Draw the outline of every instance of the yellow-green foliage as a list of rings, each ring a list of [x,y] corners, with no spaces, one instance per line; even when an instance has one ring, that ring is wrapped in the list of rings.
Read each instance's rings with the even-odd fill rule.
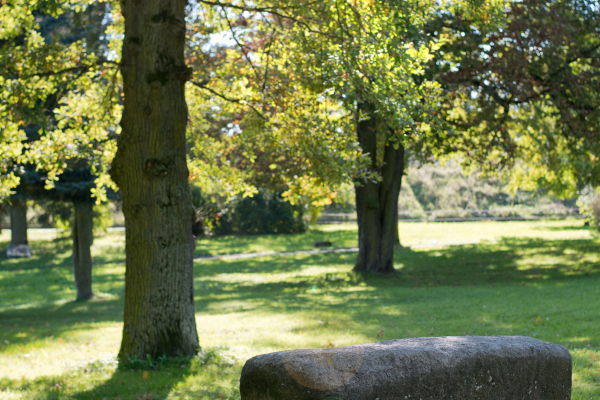
[[[94,217],[94,235],[103,235],[107,233],[107,229],[113,225],[113,220],[111,211],[108,203],[95,204],[93,209]]]

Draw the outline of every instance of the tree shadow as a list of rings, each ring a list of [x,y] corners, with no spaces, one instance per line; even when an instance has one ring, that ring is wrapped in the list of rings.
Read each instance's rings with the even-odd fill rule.
[[[404,249],[395,253],[396,274],[384,276],[350,273],[357,253],[331,253],[223,261],[217,260],[195,262],[194,267],[196,311],[200,314],[236,313],[236,319],[255,313],[299,316],[291,332],[322,339],[324,348],[329,333],[339,335],[350,332],[371,341],[418,336],[468,335],[525,335],[576,347],[600,344],[596,311],[600,293],[594,289],[600,276],[600,244],[595,240],[554,240],[505,238],[494,244],[482,244],[418,250]],[[153,393],[154,398],[165,398],[176,390],[183,390],[191,398],[235,398],[235,388],[230,384],[238,378],[240,365],[192,365],[178,375],[163,373],[145,379],[142,371],[115,370],[105,382],[91,389],[68,395],[78,399],[96,399],[146,395]],[[61,304],[0,311],[0,339],[9,339],[17,345],[24,345],[45,335],[57,336],[74,329],[94,329],[92,322],[122,322],[122,291],[108,299],[83,303],[71,302]],[[70,275],[69,260],[65,259],[61,264],[47,269],[29,268],[29,274],[9,276],[5,288],[27,278],[22,287],[27,288],[66,284]],[[274,348],[295,348],[294,335],[286,339],[277,338],[276,332],[267,332],[263,341]],[[46,398],[52,399],[62,392],[60,378],[39,378],[47,388]],[[103,285],[122,287],[122,272],[111,272],[100,278]],[[48,286],[47,291],[60,296],[60,290]],[[207,383],[182,385],[190,380]],[[18,333],[28,333],[28,337],[18,337]]]
[[[10,271],[40,269],[51,269],[62,266],[65,258],[70,258],[71,250],[71,245],[70,241],[63,241],[43,240],[41,241],[31,241],[30,246],[33,256],[26,258],[7,258],[5,249],[10,242],[0,242],[0,271]]]
[[[207,351],[183,364],[171,363],[156,369],[130,369],[118,368],[115,362],[109,363],[95,362],[81,367],[75,376],[72,371],[56,376],[45,376],[29,381],[18,381],[10,379],[0,379],[0,387],[6,388],[19,387],[19,391],[25,390],[37,399],[54,400],[67,398],[81,400],[118,399],[134,399],[151,400],[166,399],[171,394],[204,399],[222,398],[227,399],[239,398],[236,387],[219,381],[224,377],[231,382],[239,375],[239,367],[226,362],[218,356],[211,358],[206,357]],[[96,382],[90,389],[72,378],[82,381],[91,379]]]
[[[257,247],[267,247],[274,252],[278,252],[308,250],[314,249],[313,242],[318,241],[331,241],[335,247],[347,247],[349,242],[356,246],[357,236],[356,231],[340,230],[329,231],[323,230],[317,227],[311,227],[306,233],[292,234],[242,235],[228,235],[212,237],[209,239],[201,238],[196,241],[196,248],[193,256],[199,257],[252,252],[258,251]]]
[[[59,339],[67,333],[78,332],[94,329],[95,324],[107,322],[112,323],[121,322],[123,313],[123,298],[116,297],[112,299],[96,299],[85,302],[70,301],[64,304],[22,309],[17,309],[0,312],[0,341],[10,345],[19,347],[47,339]]]
[[[592,240],[555,241],[532,238],[525,239],[505,238],[496,243],[490,244],[451,246],[438,249],[416,250],[405,248],[395,252],[396,273],[387,276],[363,274],[361,280],[374,287],[401,286],[405,287],[483,285],[493,285],[503,283],[530,283],[544,280],[557,281],[600,276],[600,265],[595,258],[585,258],[590,254],[600,254],[600,245]],[[208,289],[223,290],[233,289],[239,286],[251,286],[259,291],[285,286],[310,286],[316,282],[312,277],[302,277],[301,270],[337,265],[347,266],[346,273],[350,272],[357,253],[324,253],[324,254],[266,257],[238,260],[196,261],[195,266],[195,278],[199,282],[198,287],[202,292]],[[255,282],[248,278],[248,284],[230,283],[221,278],[211,279],[214,275],[255,274],[283,274],[289,274],[288,282],[271,283]],[[331,284],[343,277],[346,272],[340,272]]]
[[[594,229],[592,226],[588,226],[584,225],[584,220],[579,220],[578,222],[570,225],[564,226],[543,226],[533,227],[532,229],[536,230],[553,231],[588,231],[593,234],[597,234],[598,230]]]
[[[229,301],[239,301],[239,311],[250,310],[259,306],[270,312],[299,312],[307,308],[320,308],[319,292],[336,296],[341,311],[347,307],[356,308],[358,303],[346,289],[354,287],[365,287],[378,293],[381,298],[394,295],[389,289],[456,288],[460,287],[485,288],[506,285],[521,285],[525,287],[600,278],[600,264],[592,255],[600,254],[600,245],[593,240],[550,241],[546,240],[506,238],[495,244],[486,244],[455,246],[438,249],[418,250],[405,249],[396,252],[395,260],[398,273],[386,276],[350,274],[356,253],[333,253],[223,261],[219,260],[195,262],[195,295],[197,312],[207,312],[213,305]],[[109,297],[88,302],[70,302],[0,311],[0,324],[3,328],[0,338],[20,346],[45,337],[55,337],[92,322],[122,322],[123,292],[119,292]],[[10,288],[14,297],[33,288],[38,291],[37,295],[51,300],[65,294],[54,288],[72,284],[71,270],[65,263],[54,266],[45,275],[39,271],[28,279],[16,275],[3,279],[2,286]],[[115,273],[109,273],[95,277],[95,285],[123,287],[123,275]],[[30,267],[31,260],[21,260]],[[307,269],[313,269],[311,274],[303,274]],[[271,275],[275,276],[275,280],[266,279]]]
[[[398,273],[386,276],[349,274],[356,253],[323,254],[288,257],[267,257],[260,259],[225,261],[206,261],[196,265],[196,311],[202,313],[212,313],[220,309],[239,314],[262,312],[275,315],[329,315],[330,320],[315,318],[298,327],[298,331],[316,333],[325,328],[342,333],[348,329],[369,332],[373,340],[416,336],[518,334],[555,341],[554,333],[560,332],[560,342],[582,347],[591,341],[600,344],[600,335],[586,319],[593,316],[593,308],[581,312],[577,320],[571,313],[584,302],[572,298],[590,292],[600,277],[600,245],[591,240],[550,241],[546,240],[506,238],[495,244],[468,245],[418,251],[407,249],[397,252],[395,257]],[[252,274],[283,274],[280,280],[268,282],[253,279]],[[303,269],[329,269],[320,274],[302,275]],[[436,314],[434,320],[421,320],[422,313]],[[593,296],[585,301],[595,304]],[[542,320],[541,314],[550,321]]]

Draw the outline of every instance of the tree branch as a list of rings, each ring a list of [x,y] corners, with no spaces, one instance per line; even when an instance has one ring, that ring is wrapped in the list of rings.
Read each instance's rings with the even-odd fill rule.
[[[46,77],[60,75],[69,73],[74,72],[84,72],[89,70],[95,67],[104,65],[108,64],[114,66],[120,66],[120,64],[114,61],[104,60],[90,65],[80,65],[73,67],[62,69],[64,70],[52,71],[36,72],[23,76],[15,75],[20,79],[30,79],[34,77]]]
[[[206,5],[222,7],[228,8],[232,8],[237,10],[260,13],[261,12],[265,12],[284,18],[295,20],[296,19],[292,16],[284,14],[275,10],[291,10],[304,8],[316,3],[318,4],[320,2],[317,0],[312,1],[298,6],[290,7],[250,7],[237,5],[230,3],[224,2],[217,0],[212,1],[210,0],[197,0],[198,2]]]
[[[206,86],[210,82],[209,78],[199,82],[190,81],[190,83],[199,88],[205,90],[222,99],[231,103],[246,105],[250,108],[261,118],[266,121],[267,119],[260,111],[250,104],[248,104],[245,100],[241,99],[231,98],[224,95]]]

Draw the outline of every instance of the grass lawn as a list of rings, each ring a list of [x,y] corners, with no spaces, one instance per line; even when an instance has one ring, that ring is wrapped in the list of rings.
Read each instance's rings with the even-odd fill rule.
[[[600,399],[600,283],[600,238],[577,220],[524,222],[401,223],[403,245],[416,247],[395,252],[397,276],[364,278],[350,273],[356,254],[348,253],[264,257],[241,260],[196,260],[195,265],[196,316],[203,353],[191,360],[159,366],[148,364],[117,369],[115,358],[120,341],[123,300],[123,232],[115,232],[94,241],[94,288],[99,298],[83,303],[73,302],[74,294],[68,240],[54,240],[55,233],[31,232],[32,258],[23,260],[0,258],[0,399],[240,399],[236,389],[244,360],[259,353],[298,348],[336,346],[417,336],[471,335],[525,335],[568,346],[574,361],[573,399]],[[211,255],[251,252],[307,250],[315,240],[331,240],[335,247],[356,247],[356,225],[319,226],[305,234],[244,237],[229,236],[198,241],[196,255]],[[8,232],[0,234],[0,250],[7,246]],[[448,247],[444,243],[470,243]]]

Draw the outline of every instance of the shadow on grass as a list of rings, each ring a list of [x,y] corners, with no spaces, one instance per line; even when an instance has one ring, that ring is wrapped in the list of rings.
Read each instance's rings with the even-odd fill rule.
[[[140,399],[144,400],[165,399],[171,395],[201,399],[239,399],[235,385],[231,385],[239,375],[239,367],[225,362],[219,357],[207,359],[204,352],[190,361],[182,365],[173,364],[156,370],[150,369],[129,370],[117,368],[115,362],[107,365],[100,362],[92,363],[75,371],[71,371],[59,376],[51,376],[39,377],[34,380],[22,380],[0,379],[0,386],[5,393],[13,387],[21,392],[26,391],[31,398],[49,400],[57,400],[65,398],[83,400],[116,399]],[[222,382],[224,377],[227,383]]]
[[[204,261],[195,263],[195,285],[196,311],[203,312],[221,303],[237,301],[239,305],[227,311],[250,310],[260,307],[273,312],[298,312],[304,309],[321,306],[320,299],[324,293],[335,296],[341,309],[360,303],[346,288],[362,286],[378,292],[381,297],[394,296],[387,288],[490,287],[511,284],[530,286],[600,277],[600,263],[596,257],[600,252],[600,245],[593,240],[550,241],[539,239],[520,239],[508,238],[494,244],[468,245],[418,251],[407,249],[396,251],[395,260],[398,273],[387,276],[348,274],[356,257],[356,253],[336,253],[223,261]],[[87,302],[69,302],[62,304],[6,310],[0,313],[1,339],[20,345],[49,336],[56,336],[89,322],[121,322],[123,305],[122,292],[108,298]],[[67,251],[64,243],[54,243],[58,250],[34,259],[21,260],[10,267],[14,273],[20,268],[21,272],[4,277],[0,285],[4,288],[2,303],[19,305],[24,293],[30,300],[45,299],[50,301],[64,297],[62,287],[73,285],[69,259],[65,259],[58,265],[37,269],[32,265],[52,259],[50,254]],[[119,274],[102,274],[95,277],[95,286],[122,286],[123,275]],[[331,272],[301,274],[308,268],[328,268]],[[285,276],[269,281],[268,276],[285,273]],[[252,277],[257,274],[264,274],[265,279]],[[235,279],[229,280],[228,275],[239,274]]]
[[[574,222],[573,224],[564,226],[544,226],[534,227],[533,230],[552,231],[588,231],[593,234],[599,233],[598,231],[589,225],[584,225],[584,220],[578,220],[578,222]]]
[[[287,311],[296,312],[309,308],[322,306],[321,297],[326,294],[336,297],[340,310],[360,303],[356,296],[345,289],[359,286],[377,292],[378,296],[394,298],[395,292],[386,290],[397,288],[410,289],[441,287],[453,288],[464,287],[492,288],[508,284],[520,284],[528,287],[600,277],[600,245],[594,240],[554,240],[505,238],[497,243],[459,246],[415,251],[410,249],[396,250],[395,262],[398,273],[388,276],[349,274],[357,253],[335,253],[222,261],[201,261],[195,263],[195,285],[196,311],[205,312],[216,305],[237,300],[239,312],[262,307],[267,311],[280,312]],[[60,335],[64,331],[72,330],[77,324],[92,322],[122,322],[122,290],[104,300],[86,302],[69,302],[59,305],[18,308],[21,304],[51,302],[65,298],[64,286],[73,287],[70,257],[55,259],[52,255],[65,255],[71,248],[64,242],[39,242],[36,246],[38,256],[8,264],[3,258],[0,271],[8,271],[0,283],[2,305],[12,305],[13,309],[0,312],[0,339],[21,345],[40,337]],[[94,275],[95,286],[122,287],[124,277],[119,272]],[[30,329],[36,331],[35,335],[28,334]],[[312,272],[303,274],[309,267]]]
[[[103,267],[94,264],[94,289],[110,287],[116,289],[117,295],[101,294],[88,302],[76,302],[71,260],[71,243],[69,239],[31,241],[30,245],[33,254],[31,258],[7,259],[4,251],[0,253],[0,328],[0,345],[24,346],[35,341],[62,336],[66,331],[81,330],[93,322],[122,322],[122,311],[123,307],[122,296],[123,276],[119,274],[105,273]],[[8,244],[0,242],[0,248]]]
[[[120,297],[114,299],[98,299],[85,302],[79,302],[73,301],[58,305],[5,311],[0,313],[0,338],[2,342],[7,341],[13,346],[20,347],[47,338],[60,339],[65,333],[69,332],[93,329],[94,324],[106,322],[111,323],[122,322],[123,301]]]
[[[468,245],[434,249],[396,251],[395,262],[399,273],[387,276],[349,274],[357,253],[336,253],[223,261],[202,261],[194,263],[196,312],[213,315],[236,314],[233,318],[240,319],[247,315],[294,316],[298,322],[290,328],[289,334],[279,335],[277,330],[261,333],[260,346],[283,349],[298,346],[297,340],[302,335],[319,339],[318,346],[326,347],[329,336],[342,337],[349,332],[360,340],[373,341],[417,336],[470,335],[525,335],[576,347],[582,351],[600,344],[596,310],[600,295],[596,282],[600,277],[600,245],[594,240],[572,240],[556,241],[508,238],[493,244]],[[15,304],[14,308],[0,312],[0,338],[20,346],[47,336],[59,336],[68,331],[91,329],[99,322],[122,322],[122,291],[107,299],[82,303],[77,302],[20,308],[24,296],[53,299],[66,295],[61,287],[72,284],[69,256],[63,257],[59,264],[40,268],[23,259],[6,269],[3,261],[0,273],[6,272],[0,284],[3,305]],[[40,394],[33,397],[48,399],[70,398],[81,399],[128,398],[148,400],[171,397],[206,399],[239,398],[235,388],[241,365],[212,363],[192,365],[161,372],[118,370],[88,371],[18,383],[19,390],[28,387]],[[111,272],[95,278],[98,285],[113,286],[122,285],[122,272]],[[94,381],[81,388],[69,379],[87,379],[86,374],[95,375]],[[586,368],[590,357],[576,353],[575,361]],[[55,254],[67,254],[71,250],[58,242]],[[580,382],[594,386],[594,376],[590,373]],[[1,387],[16,385],[16,381],[0,380]],[[40,258],[37,262],[48,262],[51,258]]]
[[[600,265],[596,259],[586,259],[587,255],[600,255],[600,245],[592,240],[553,241],[540,239],[524,239],[504,238],[499,243],[456,246],[419,251],[409,249],[395,250],[395,265],[398,273],[387,276],[362,275],[362,280],[374,286],[402,286],[406,287],[480,285],[500,283],[525,283],[543,280],[556,280],[573,279],[600,275]],[[225,289],[229,286],[238,286],[238,282],[229,284],[219,279],[210,279],[210,276],[228,274],[271,274],[300,272],[308,267],[323,267],[331,265],[344,265],[349,273],[356,258],[356,253],[328,253],[312,255],[300,255],[288,257],[269,257],[250,259],[223,261],[196,261],[195,277],[208,282],[216,289]],[[305,286],[314,284],[314,277],[302,278],[298,275],[289,279],[287,283],[250,283],[251,286],[262,289],[271,286],[278,287],[282,285]]]
[[[338,230],[328,231],[322,230],[317,227],[311,227],[308,232],[299,234],[282,234],[278,235],[274,234],[262,235],[230,235],[211,237],[210,239],[204,238],[197,239],[194,256],[198,257],[264,251],[268,250],[277,252],[284,251],[291,251],[310,250],[315,248],[311,244],[316,241],[331,241],[335,247],[348,247],[357,245],[357,234],[356,230]],[[254,250],[248,251],[249,246]]]
[[[30,243],[30,248],[32,252],[32,257],[26,258],[7,258],[5,250],[9,243],[7,242],[0,242],[0,271],[25,271],[35,269],[51,269],[62,266],[67,257],[70,262],[70,258],[72,246],[70,240],[50,240],[34,241]]]
[[[514,334],[530,336],[582,347],[592,343],[600,344],[600,333],[595,328],[594,297],[585,297],[600,277],[600,245],[591,240],[550,241],[537,239],[505,239],[496,244],[455,246],[446,248],[418,251],[408,249],[397,252],[395,258],[398,273],[387,276],[348,274],[357,254],[327,254],[228,261],[209,261],[196,263],[196,310],[203,313],[262,313],[276,315],[316,315],[296,330],[318,334],[319,330],[326,329],[342,333],[348,330],[364,332],[374,340],[416,336]],[[281,273],[286,274],[279,280],[263,282],[253,278],[255,274],[275,275]],[[328,268],[320,274],[302,274],[303,269]]]

